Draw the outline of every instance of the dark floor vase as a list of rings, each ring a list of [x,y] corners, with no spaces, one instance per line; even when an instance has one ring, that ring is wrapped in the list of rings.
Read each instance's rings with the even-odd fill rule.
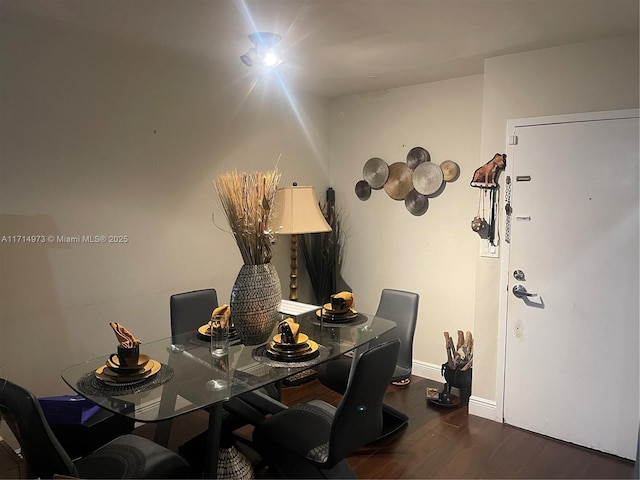
[[[276,269],[271,263],[257,265],[243,265],[232,288],[230,302],[232,320],[242,343],[246,345],[259,345],[268,341],[279,319],[279,308],[282,297],[280,281]]]

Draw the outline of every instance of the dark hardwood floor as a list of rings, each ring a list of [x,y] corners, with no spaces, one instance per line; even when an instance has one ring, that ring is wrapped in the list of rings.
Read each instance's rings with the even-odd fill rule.
[[[411,416],[409,423],[402,431],[386,439],[363,448],[347,459],[359,478],[384,479],[471,478],[612,478],[617,479],[632,478],[633,462],[562,442],[478,417],[468,415],[466,407],[448,408],[436,407],[426,401],[426,386],[442,387],[438,383],[414,376],[411,383],[404,387],[389,386],[385,402]],[[336,404],[341,397],[314,380],[301,386],[283,388],[283,402],[289,405],[317,398]],[[174,420],[169,447],[173,449],[191,437],[203,431],[207,424],[206,412],[199,411]],[[152,437],[154,426],[145,425],[135,431],[139,434]],[[255,478],[270,478],[269,469],[257,469]],[[241,433],[250,436],[250,428],[244,428]]]

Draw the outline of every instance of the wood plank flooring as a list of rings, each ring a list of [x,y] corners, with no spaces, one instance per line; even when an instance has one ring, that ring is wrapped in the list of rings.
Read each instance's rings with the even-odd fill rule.
[[[477,417],[468,415],[466,407],[440,408],[426,402],[426,386],[441,387],[438,383],[414,376],[411,383],[404,387],[390,386],[385,397],[386,403],[410,415],[409,424],[402,430],[389,438],[363,448],[347,459],[359,478],[384,479],[471,478],[609,478],[620,479],[633,477],[633,462],[548,438],[513,427]],[[300,386],[283,388],[283,402],[290,405],[317,398],[336,404],[341,398],[315,380]],[[206,413],[201,411],[174,420],[169,447],[175,450],[179,444],[203,431],[208,423]],[[144,425],[135,432],[150,438],[153,434],[153,425]],[[258,469],[255,478],[270,478],[269,469]],[[244,429],[244,433],[250,433],[250,429]]]

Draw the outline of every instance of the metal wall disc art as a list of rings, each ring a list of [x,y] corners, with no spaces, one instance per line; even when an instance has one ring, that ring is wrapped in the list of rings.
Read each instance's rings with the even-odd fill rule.
[[[387,181],[389,176],[389,167],[385,161],[380,158],[375,157],[369,159],[365,164],[363,168],[363,179],[374,189],[381,189]]]
[[[424,162],[416,167],[415,171],[413,173],[413,186],[417,192],[425,195],[429,195],[433,194],[439,190],[443,181],[443,173],[439,166],[431,162]]]
[[[417,146],[412,148],[407,154],[406,161],[407,164],[413,171],[419,164],[430,161],[430,155],[428,151],[422,147]]]
[[[453,181],[458,178],[459,174],[459,166],[454,161],[450,160],[446,160],[439,165],[443,173],[444,181],[449,182]]]
[[[355,193],[359,199],[364,201],[369,199],[371,195],[371,187],[366,180],[361,180],[356,183],[355,188]]]
[[[421,216],[427,211],[428,207],[428,197],[419,193],[414,189],[409,192],[405,198],[405,206],[410,213],[415,216]]]
[[[431,162],[431,156],[428,150],[419,145],[410,149],[406,156],[406,162],[397,162],[389,164],[384,160],[378,157],[373,157],[366,161],[363,168],[363,180],[356,181],[355,190],[356,196],[361,200],[369,200],[373,190],[384,189],[390,198],[394,200],[404,200],[406,209],[414,216],[421,216],[427,211],[429,204],[429,197],[434,198],[444,191],[447,182],[453,182],[460,176],[460,169],[458,164],[451,160],[445,160],[439,165]]]
[[[394,200],[404,200],[407,194],[413,189],[412,178],[413,172],[406,163],[401,162],[397,162],[389,165],[389,177],[387,181],[384,185],[385,192]]]

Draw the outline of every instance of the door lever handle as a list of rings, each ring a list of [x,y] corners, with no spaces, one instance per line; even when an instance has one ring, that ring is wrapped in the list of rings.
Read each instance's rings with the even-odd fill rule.
[[[512,289],[513,294],[518,298],[530,297],[534,297],[538,295],[534,293],[528,293],[526,289],[523,285],[519,285],[515,285]]]

